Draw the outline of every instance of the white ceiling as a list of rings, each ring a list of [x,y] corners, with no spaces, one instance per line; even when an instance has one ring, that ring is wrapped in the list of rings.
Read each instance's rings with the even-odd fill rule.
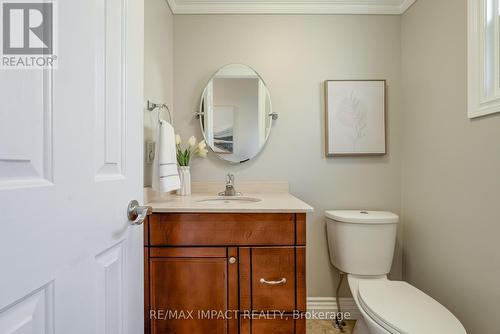
[[[167,0],[174,14],[389,14],[396,15],[404,13],[416,0]]]

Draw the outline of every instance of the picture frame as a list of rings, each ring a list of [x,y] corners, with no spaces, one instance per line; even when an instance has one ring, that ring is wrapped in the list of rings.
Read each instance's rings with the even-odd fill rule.
[[[326,80],[324,84],[325,94],[325,157],[374,156],[382,156],[387,154],[386,125],[386,79],[375,79],[373,80]]]

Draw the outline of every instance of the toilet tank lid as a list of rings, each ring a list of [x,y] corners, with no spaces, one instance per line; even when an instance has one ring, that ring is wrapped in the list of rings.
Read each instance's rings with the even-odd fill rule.
[[[395,214],[390,212],[376,211],[352,210],[330,210],[325,212],[326,217],[333,220],[341,222],[359,224],[395,224],[399,222],[399,217]]]

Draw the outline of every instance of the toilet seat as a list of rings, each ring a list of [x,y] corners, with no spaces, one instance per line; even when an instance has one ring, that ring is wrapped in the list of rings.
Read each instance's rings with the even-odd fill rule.
[[[390,333],[395,334],[466,334],[465,329],[454,315],[442,305],[418,289],[405,282],[399,281],[377,280],[368,280],[359,282],[358,297],[360,305],[367,314],[377,323]]]

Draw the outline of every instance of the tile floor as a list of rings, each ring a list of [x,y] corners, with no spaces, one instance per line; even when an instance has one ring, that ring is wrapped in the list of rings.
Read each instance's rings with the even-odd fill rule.
[[[332,321],[326,320],[308,320],[307,325],[306,334],[341,334],[339,333],[346,334],[351,334],[356,320],[346,320],[347,324],[344,328],[344,330],[342,333],[334,328]]]

